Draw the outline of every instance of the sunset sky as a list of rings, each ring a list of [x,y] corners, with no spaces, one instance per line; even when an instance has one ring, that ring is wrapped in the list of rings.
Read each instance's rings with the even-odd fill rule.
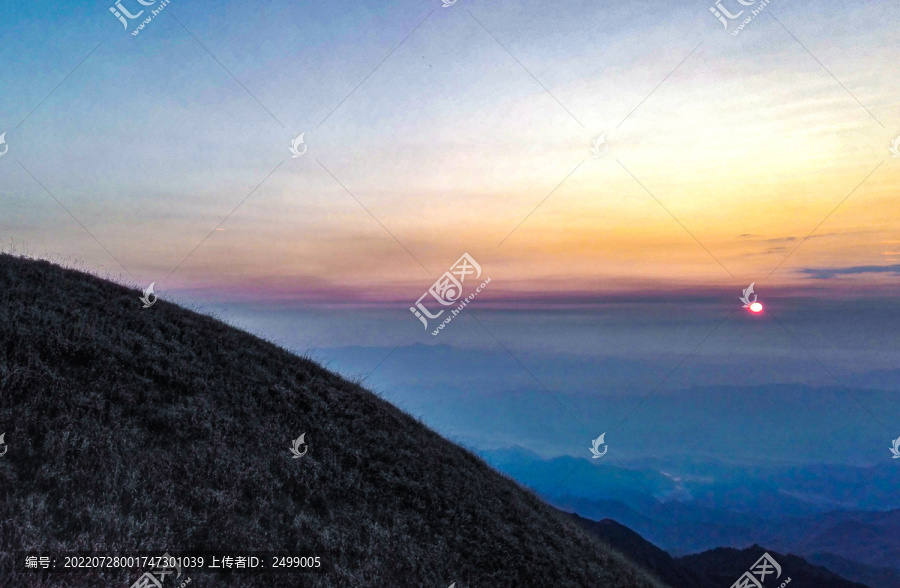
[[[0,161],[0,237],[6,247],[72,261],[143,287],[155,281],[158,294],[190,292],[195,299],[407,305],[466,251],[476,258],[493,281],[485,304],[526,299],[543,303],[670,292],[738,292],[750,282],[778,291],[828,295],[895,292],[900,268],[900,161],[888,149],[900,133],[898,5],[890,2],[773,2],[736,37],[723,30],[705,2],[616,4],[569,0],[552,3],[461,0],[445,10],[439,1],[292,3],[174,1],[136,37],[129,35],[103,2],[15,3],[5,7],[0,30],[0,126],[10,150]],[[293,160],[287,147],[302,132],[309,152]],[[598,159],[590,152],[593,140],[605,132],[610,151]]]
[[[108,11],[113,2],[7,3],[0,18],[0,131],[9,150],[0,158],[0,248],[58,261],[132,286],[135,312],[142,312],[139,291],[154,282],[158,298],[210,314],[348,376],[456,442],[475,449],[522,448],[546,458],[565,455],[590,462],[589,441],[609,432],[610,461],[678,456],[731,464],[840,464],[852,467],[890,461],[889,443],[897,434],[900,351],[900,157],[891,157],[892,142],[900,154],[900,3],[883,1],[773,0],[735,36],[709,12],[712,1],[615,3],[592,0],[460,0],[443,9],[441,0],[266,2],[174,0],[135,37]],[[453,311],[424,327],[409,309],[465,252],[477,261],[491,284],[437,337],[432,330]],[[766,312],[743,311],[739,295],[752,281]],[[887,467],[870,482],[900,496]],[[293,159],[289,147],[302,132],[307,152]],[[596,158],[591,149],[601,135],[609,150]],[[684,476],[706,474],[689,463],[678,469]],[[830,474],[814,470],[816,484],[827,486]],[[548,474],[546,484],[559,487],[567,477]],[[138,0],[121,0],[120,6],[137,13]],[[738,13],[737,0],[720,1]]]

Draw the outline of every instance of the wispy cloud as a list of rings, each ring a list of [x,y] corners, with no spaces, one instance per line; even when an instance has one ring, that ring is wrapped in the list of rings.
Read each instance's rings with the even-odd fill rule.
[[[783,243],[796,242],[799,238],[794,236],[767,238],[760,235],[744,233],[737,236],[744,240],[749,240],[761,243]],[[807,239],[816,239],[835,236],[855,236],[867,233],[870,231],[844,231],[842,232],[833,232],[818,234],[814,234],[807,237]]]
[[[798,237],[794,237],[764,238],[759,235],[745,233],[737,236],[741,239],[744,239],[757,241],[763,243],[779,243],[796,241]]]
[[[846,275],[853,275],[879,273],[886,273],[896,275],[900,275],[900,264],[880,266],[873,265],[845,267],[843,268],[808,268],[800,270],[800,272],[810,277],[817,279],[832,279],[837,276]]]

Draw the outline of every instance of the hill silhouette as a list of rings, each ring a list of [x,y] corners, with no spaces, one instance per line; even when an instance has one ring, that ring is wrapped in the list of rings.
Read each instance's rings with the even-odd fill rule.
[[[16,573],[21,551],[207,551],[211,550],[302,551],[321,555],[331,571],[318,575],[195,575],[193,586],[380,586],[520,586],[659,587],[650,576],[479,459],[365,389],[271,343],[163,300],[143,310],[136,290],[46,262],[0,255],[0,426],[9,451],[0,460],[0,585],[21,588],[52,586],[131,586],[141,571],[53,575]],[[295,460],[288,448],[303,433],[307,454]]]
[[[827,588],[869,588],[862,584],[847,580],[822,567],[811,564],[799,556],[782,554],[756,545],[741,550],[730,548],[718,548],[701,553],[682,557],[676,560],[722,585],[726,582],[735,580],[759,559],[765,553],[769,553],[782,567],[784,576],[788,577],[799,586],[819,586]],[[783,583],[786,577],[780,578]]]
[[[754,564],[764,553],[768,553],[783,565],[784,578],[779,578],[780,582],[786,582],[787,577],[803,586],[815,586],[825,588],[868,588],[868,585],[851,581],[823,567],[815,565],[796,555],[784,555],[757,545],[741,550],[730,548],[717,548],[675,559],[630,529],[610,519],[593,521],[572,513],[567,513],[574,521],[587,531],[623,554],[672,588],[713,588],[730,585]],[[890,568],[877,569],[846,561],[843,566],[857,576],[864,576],[878,581],[869,585],[879,588],[887,588],[891,585],[883,581],[892,579]],[[772,586],[781,586],[779,582],[773,581]]]
[[[570,518],[587,531],[623,554],[672,588],[717,588],[722,585],[680,563],[666,552],[647,541],[629,528],[610,519],[595,521],[581,517],[574,513],[566,513]]]

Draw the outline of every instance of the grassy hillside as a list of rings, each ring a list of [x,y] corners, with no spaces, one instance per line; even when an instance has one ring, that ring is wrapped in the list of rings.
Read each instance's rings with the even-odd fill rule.
[[[214,320],[163,301],[142,310],[137,291],[47,263],[0,255],[0,426],[9,450],[0,462],[0,586],[130,586],[140,573],[11,577],[12,555],[18,550],[188,550],[237,549],[266,551],[315,549],[330,556],[334,571],[324,576],[194,576],[191,586],[380,586],[515,586],[656,587],[650,578],[510,480],[370,392],[272,344]],[[309,453],[293,460],[288,446],[303,432]]]

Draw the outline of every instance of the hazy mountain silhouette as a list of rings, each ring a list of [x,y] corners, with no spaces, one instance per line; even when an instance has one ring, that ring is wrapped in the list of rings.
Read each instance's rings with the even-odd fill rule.
[[[778,582],[783,582],[790,576],[792,586],[812,586],[826,588],[868,588],[863,584],[849,581],[822,567],[813,565],[799,556],[781,554],[769,549],[756,545],[742,550],[730,548],[718,548],[694,555],[678,558],[678,562],[689,567],[693,570],[703,574],[721,586],[729,586],[754,565],[764,553],[768,553],[781,565],[782,573]],[[772,576],[767,583],[773,586],[780,586]],[[880,586],[872,588],[886,588]]]
[[[502,347],[466,348],[443,344],[378,347],[345,347],[313,351],[340,373],[363,376],[380,366],[366,383],[393,403],[426,419],[429,425],[485,456],[484,451],[520,446],[545,456],[564,456],[583,446],[585,433],[560,406],[584,417],[592,438],[624,422],[616,438],[629,441],[615,452],[618,464],[656,459],[661,470],[683,463],[680,473],[715,477],[716,485],[701,484],[696,496],[712,500],[734,498],[754,513],[769,508],[791,508],[794,515],[840,508],[866,510],[900,509],[900,485],[893,469],[884,466],[869,476],[876,464],[890,461],[890,438],[881,427],[874,427],[871,413],[900,414],[900,371],[880,371],[869,380],[863,360],[853,362],[853,373],[836,373],[844,388],[801,349],[803,357],[777,352],[763,344],[768,340],[755,341],[774,356],[757,361],[740,353],[733,363],[720,364],[710,358],[694,357],[646,401],[632,420],[623,422],[643,398],[662,381],[677,361],[646,352],[641,359],[607,355],[583,355],[514,349],[516,361]],[[796,501],[764,499],[749,503],[761,490],[798,497]],[[720,484],[746,477],[749,472],[759,487],[737,484],[727,489]],[[568,477],[559,490],[577,495],[572,485],[585,476]],[[780,327],[771,324],[772,336],[791,338]],[[861,479],[867,479],[866,492],[854,492]],[[570,319],[559,320],[558,330],[571,325]],[[636,336],[621,325],[621,337]],[[294,324],[285,313],[283,323]],[[673,481],[658,480],[674,488]],[[593,479],[584,486],[594,489]]]
[[[705,576],[680,563],[666,552],[647,541],[629,528],[610,519],[592,521],[571,513],[572,519],[583,528],[614,548],[673,588],[720,588],[717,584]]]
[[[654,460],[634,460],[616,465],[610,463],[594,465],[589,458],[564,456],[545,459],[524,448],[516,447],[478,452],[492,465],[542,494],[549,504],[592,520],[613,519],[676,557],[721,547],[741,548],[757,543],[782,552],[794,553],[808,558],[815,554],[835,556],[860,564],[867,570],[889,567],[900,573],[900,510],[868,511],[834,507],[831,502],[811,501],[804,491],[813,487],[817,496],[836,495],[870,470],[832,465],[818,465],[762,468],[744,467],[741,475],[733,475],[738,466],[714,463],[685,464],[694,475],[680,479],[681,494],[676,494],[677,484],[660,471],[679,467]],[[870,477],[867,492],[885,493],[898,486],[890,471],[877,483]],[[546,483],[575,470],[564,488],[554,488]],[[635,480],[640,480],[639,492],[635,492]],[[579,469],[575,469],[579,462],[590,462]]]
[[[129,586],[141,572],[46,576],[13,574],[13,556],[20,550],[184,551],[223,549],[316,552],[333,570],[327,575],[221,575],[211,581],[217,586],[357,586],[528,586],[659,587],[654,579],[508,478],[365,389],[268,342],[213,319],[163,301],[143,310],[136,290],[48,263],[0,255],[0,426],[9,450],[0,460],[0,585],[21,588],[56,586]],[[291,442],[304,433],[308,451],[301,459],[292,459]]]
[[[877,588],[900,588],[900,572],[888,567],[873,567],[832,554],[821,553],[804,557],[810,562],[816,565],[822,566],[845,578]]]
[[[814,565],[799,557],[792,555],[783,555],[756,545],[743,550],[720,548],[681,558],[674,558],[626,527],[610,519],[594,521],[570,513],[573,520],[590,533],[657,577],[672,588],[717,588],[731,585],[767,551],[782,567],[782,574],[777,583],[772,576],[768,578],[767,586],[780,586],[789,576],[793,585],[829,588],[866,588],[866,584],[852,582],[823,567]],[[853,570],[857,575],[864,575],[876,581],[891,579],[892,570],[868,568],[848,561],[845,566],[855,566]],[[894,588],[890,583],[871,583],[872,588]]]

